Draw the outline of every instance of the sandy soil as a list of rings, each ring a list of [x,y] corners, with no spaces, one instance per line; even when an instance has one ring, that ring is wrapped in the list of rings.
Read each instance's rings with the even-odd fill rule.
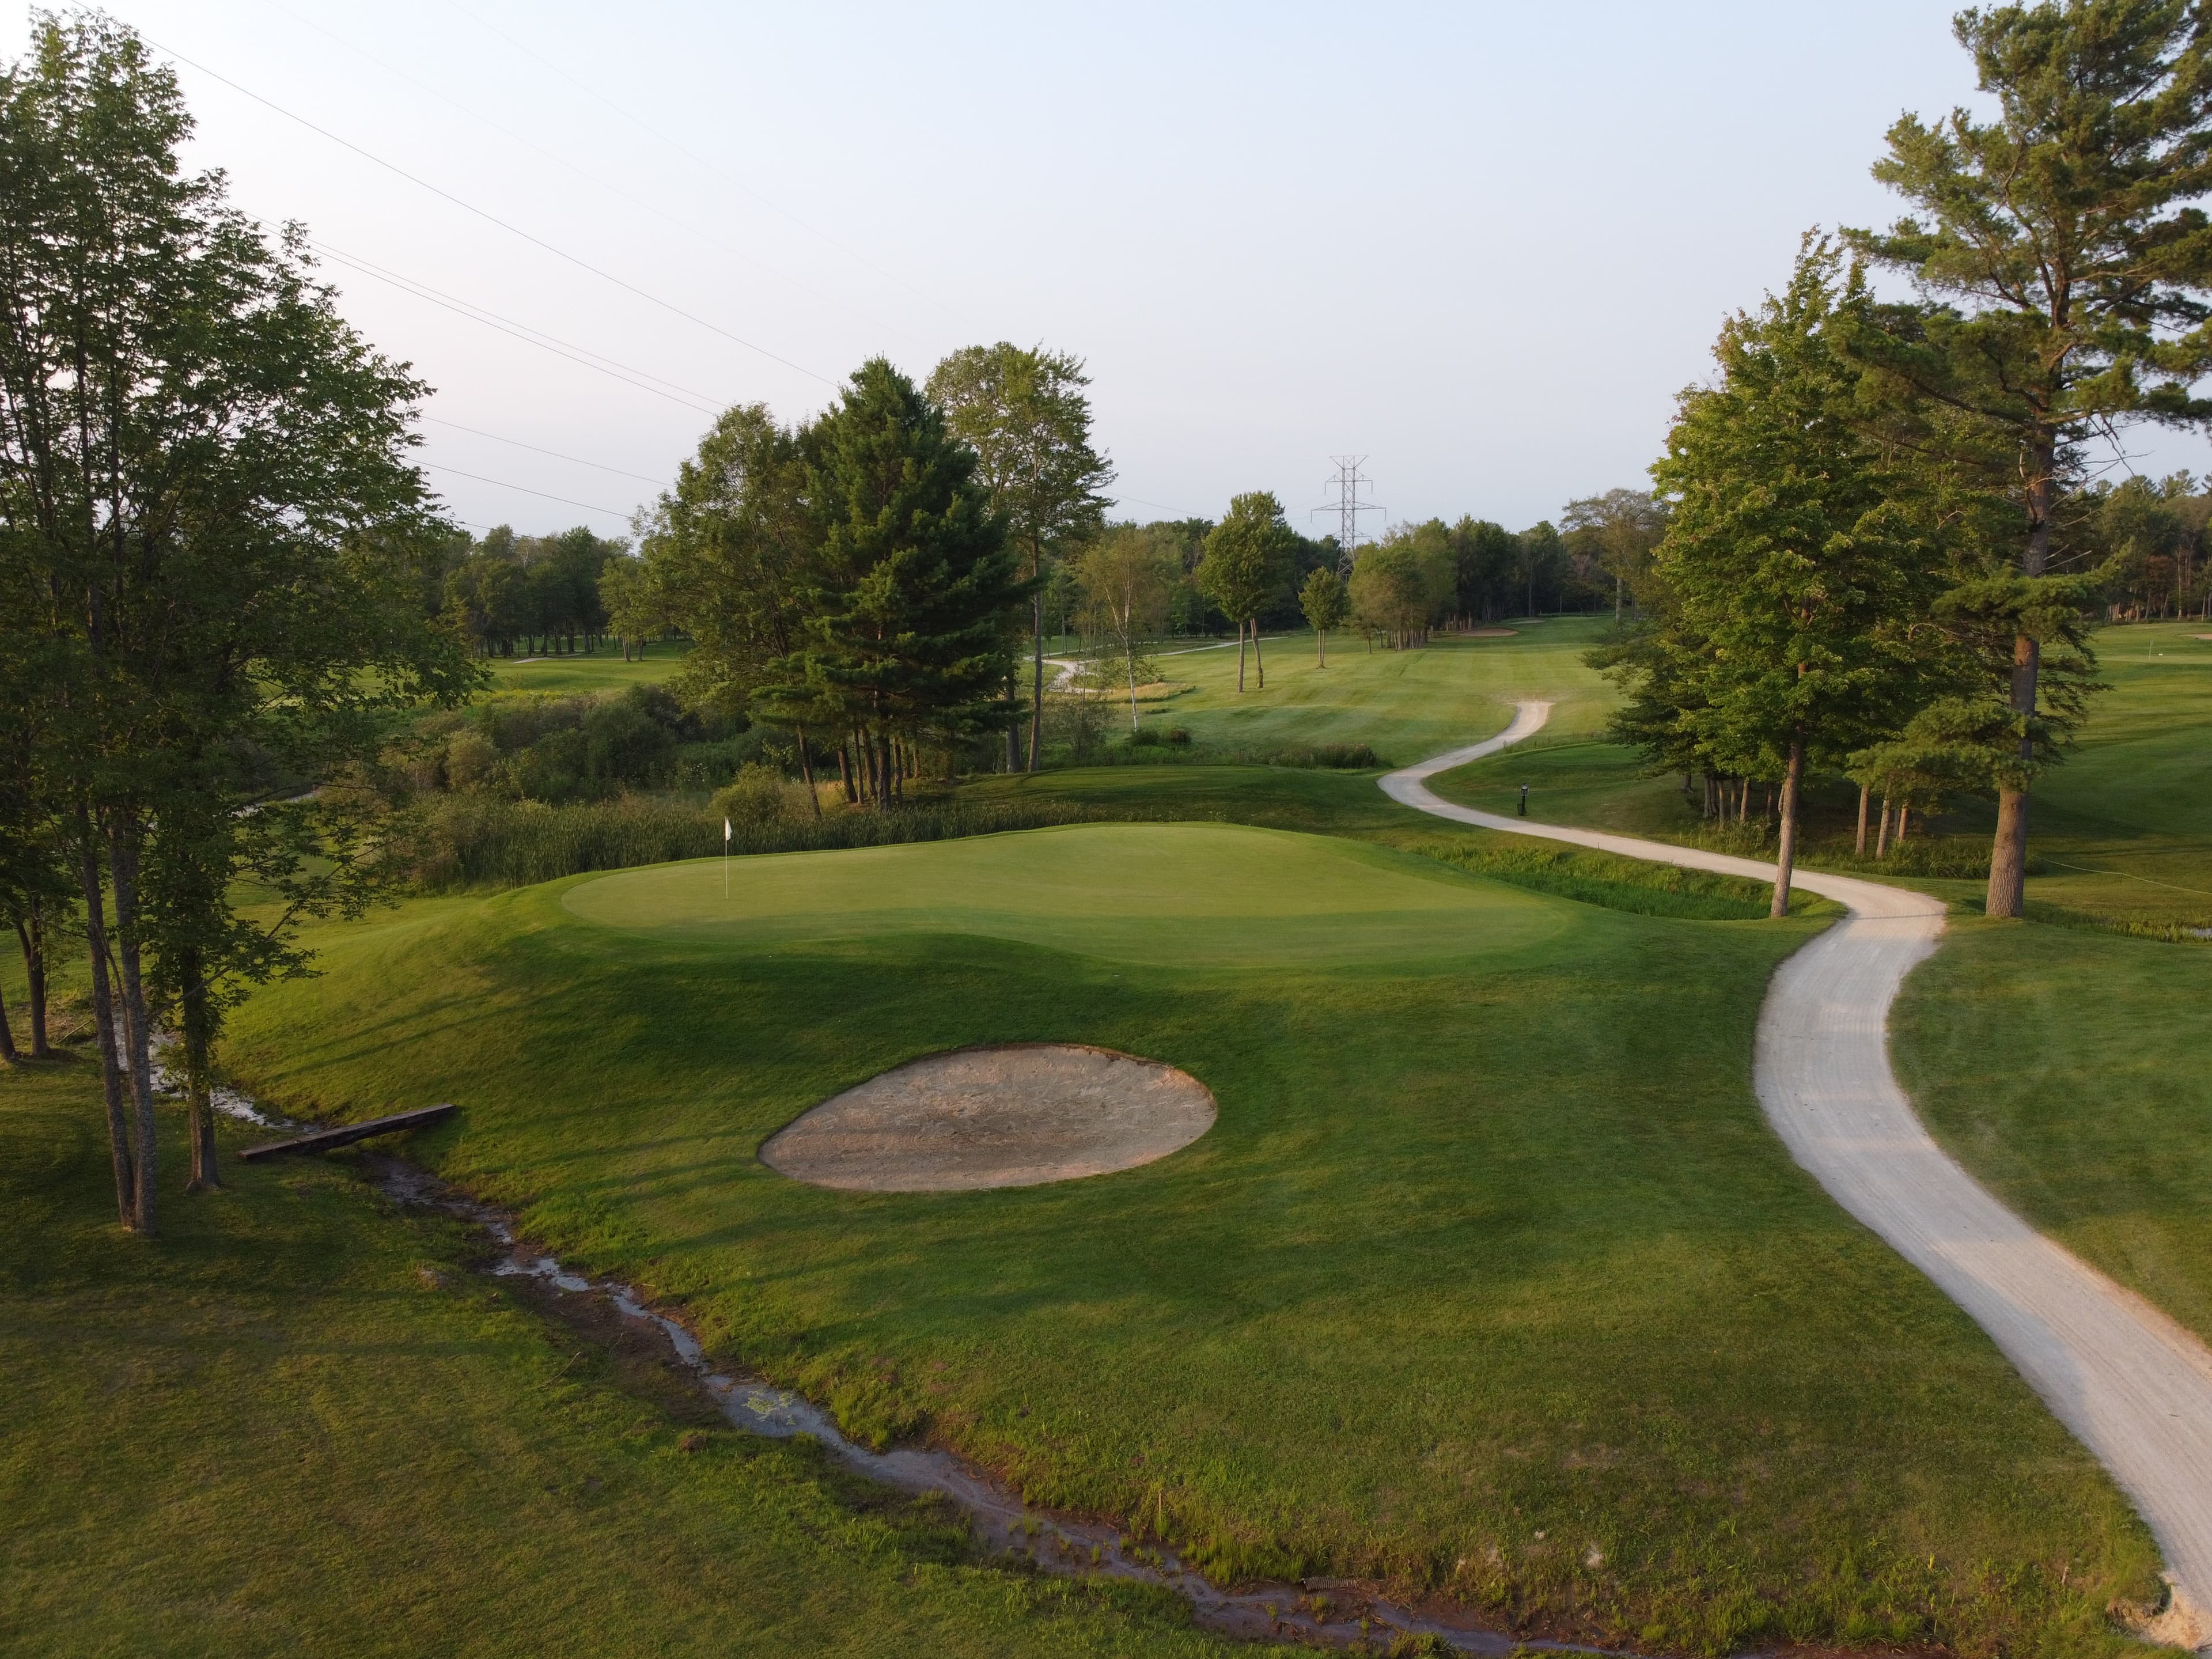
[[[922,1059],[884,1073],[820,1103],[763,1143],[761,1161],[789,1178],[848,1191],[946,1191],[1042,1184],[1132,1168],[1165,1157],[1206,1133],[1216,1119],[1216,1103],[1203,1085],[1175,1067],[1102,1049],[1069,1045],[1024,1044],[971,1048]]]
[[[1914,1264],[1980,1324],[2057,1416],[2101,1461],[2130,1496],[2157,1538],[2175,1581],[2174,1605],[2145,1635],[2182,1647],[2212,1644],[2212,1352],[2165,1315],[2030,1228],[1975,1181],[1929,1138],[1889,1068],[1886,1017],[1907,973],[1935,950],[1945,915],[1939,901],[1872,882],[1800,869],[1794,884],[1845,904],[1851,915],[1784,963],[1772,982],[1758,1025],[1756,1089],[1766,1116],[1793,1155],[1838,1203]],[[1772,881],[1774,866],[1755,860],[1485,813],[1443,801],[1425,780],[1525,738],[1546,724],[1552,705],[1530,702],[1501,736],[1386,775],[1380,787],[1402,804],[1458,822],[1693,868]]]

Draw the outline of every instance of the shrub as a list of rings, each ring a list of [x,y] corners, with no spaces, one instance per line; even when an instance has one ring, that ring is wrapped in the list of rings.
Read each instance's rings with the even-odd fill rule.
[[[403,815],[387,850],[400,878],[425,892],[530,884],[574,874],[710,856],[722,851],[722,815],[708,806],[638,796],[562,806],[478,794],[426,796]],[[1080,823],[1170,821],[1176,814],[1096,808],[1049,801],[964,802],[957,799],[876,812],[836,810],[817,820],[802,808],[799,811],[740,823],[732,815],[731,852],[744,854],[830,849],[955,838]]]
[[[805,785],[787,780],[777,769],[752,761],[740,768],[734,781],[715,793],[708,805],[711,816],[717,821],[727,820],[732,825],[759,825],[808,814]]]

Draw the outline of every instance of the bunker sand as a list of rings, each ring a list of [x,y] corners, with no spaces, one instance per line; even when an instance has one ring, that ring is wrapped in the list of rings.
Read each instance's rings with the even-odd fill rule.
[[[884,1192],[938,1192],[1037,1185],[1113,1172],[1153,1162],[1193,1142],[1212,1127],[1218,1112],[1211,1091],[1188,1074],[1165,1064],[1085,1046],[1039,1043],[981,1047],[926,1057],[885,1072],[813,1108],[762,1144],[761,1161],[787,1177],[824,1188]]]
[[[1908,972],[1933,952],[1945,918],[1940,901],[1880,884],[1799,868],[1792,883],[1848,906],[1850,916],[1784,963],[1771,984],[1758,1025],[1754,1082],[1765,1115],[1796,1159],[1845,1210],[1888,1243],[1979,1323],[2061,1421],[2097,1455],[2137,1505],[2172,1570],[2173,1604],[2143,1634],[2184,1648],[2212,1644],[2212,1352],[2175,1322],[2027,1225],[1972,1178],[1926,1132],[1888,1066],[1887,1015]],[[1447,803],[1427,787],[1428,778],[1492,754],[1543,727],[1552,705],[1528,701],[1503,734],[1382,777],[1380,787],[1395,801],[1447,819],[1671,865],[1773,881],[1771,864],[1633,838],[1501,817]]]

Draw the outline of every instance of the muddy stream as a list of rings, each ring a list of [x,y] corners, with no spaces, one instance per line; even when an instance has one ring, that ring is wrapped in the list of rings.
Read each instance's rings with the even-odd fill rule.
[[[1139,1544],[1115,1527],[1028,1505],[1005,1486],[941,1449],[904,1446],[878,1453],[848,1440],[826,1413],[795,1394],[713,1367],[697,1339],[678,1321],[648,1304],[630,1285],[575,1274],[520,1237],[514,1218],[401,1159],[372,1152],[361,1159],[366,1178],[399,1205],[459,1218],[480,1230],[498,1249],[487,1270],[494,1276],[538,1279],[562,1296],[600,1297],[624,1319],[655,1328],[668,1344],[667,1362],[712,1400],[731,1426],[774,1439],[810,1439],[850,1471],[908,1494],[939,1494],[963,1512],[981,1555],[1023,1561],[1048,1573],[1072,1577],[1101,1577],[1165,1588],[1190,1602],[1198,1624],[1226,1635],[1331,1647],[1392,1642],[1404,1635],[1431,1635],[1456,1651],[1496,1657],[1525,1649],[1581,1654],[1603,1651],[1424,1616],[1382,1599],[1372,1583],[1319,1578],[1220,1589],[1164,1546]],[[213,1103],[226,1115],[283,1134],[316,1127],[277,1117],[234,1091],[217,1089]]]

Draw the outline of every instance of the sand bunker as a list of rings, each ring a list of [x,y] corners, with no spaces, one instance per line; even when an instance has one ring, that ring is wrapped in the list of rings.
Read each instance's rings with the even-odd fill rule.
[[[1132,1168],[1164,1157],[1202,1136],[1216,1120],[1215,1102],[1204,1085],[1175,1067],[1102,1049],[1069,1045],[1021,1044],[965,1049],[916,1060],[880,1074],[817,1105],[768,1139],[761,1149],[762,1162],[790,1178],[829,1188],[880,1191],[945,1191],[1042,1184]]]

